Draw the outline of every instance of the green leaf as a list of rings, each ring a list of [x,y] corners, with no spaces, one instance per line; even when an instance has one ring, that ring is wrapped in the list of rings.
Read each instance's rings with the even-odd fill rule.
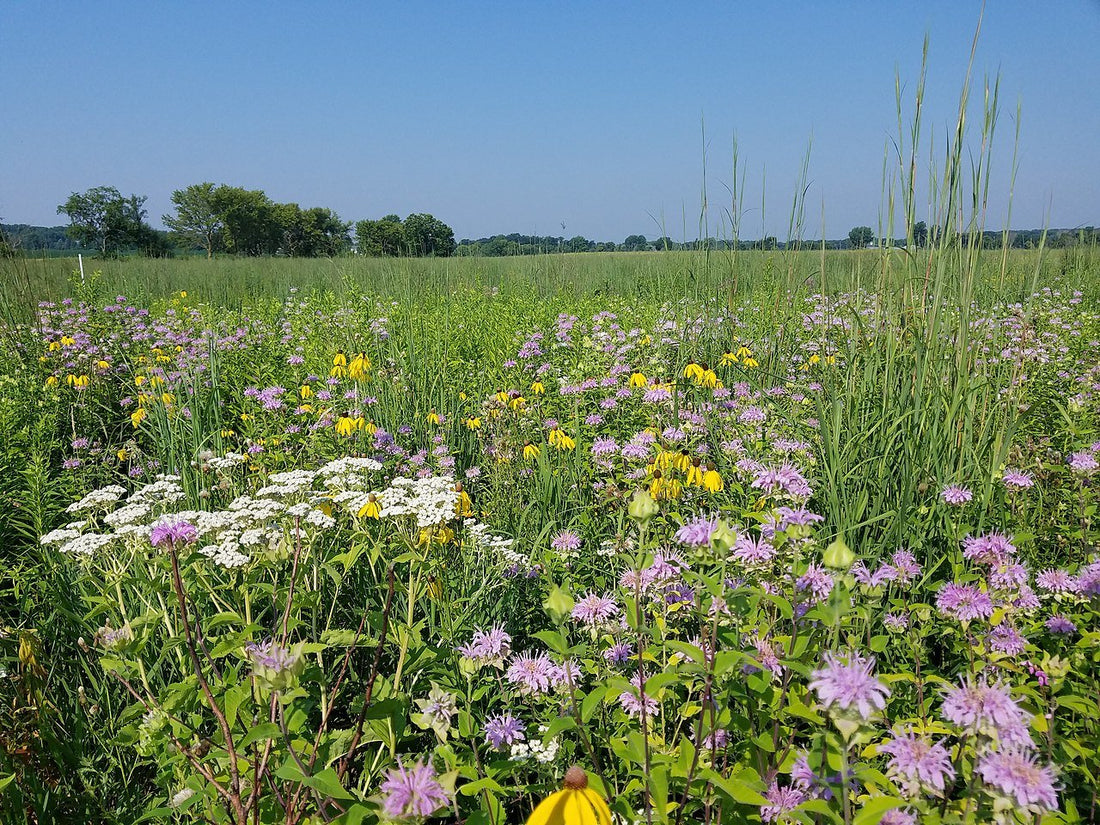
[[[317,791],[327,798],[346,800],[354,798],[341,784],[335,770],[331,768],[326,768],[316,774],[302,779],[303,784]]]
[[[236,747],[242,750],[246,747],[254,742],[278,738],[281,734],[280,728],[276,723],[270,722],[266,722],[255,726],[249,730],[243,739],[236,743]]]
[[[854,818],[853,825],[877,825],[887,811],[906,805],[906,801],[896,797],[875,797],[863,803],[859,813]]]
[[[746,774],[742,774],[735,778],[725,778],[712,769],[705,769],[700,773],[706,780],[710,782],[724,794],[735,802],[746,805],[759,806],[770,804],[763,795],[753,788],[742,777]]]

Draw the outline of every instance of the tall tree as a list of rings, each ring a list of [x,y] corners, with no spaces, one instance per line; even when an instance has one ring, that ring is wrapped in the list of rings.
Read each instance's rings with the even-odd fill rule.
[[[456,245],[453,230],[447,225],[430,214],[416,213],[409,215],[404,222],[404,231],[407,244],[411,255],[425,256],[447,257],[453,254]]]
[[[275,204],[263,191],[220,185],[212,192],[214,208],[225,223],[225,246],[228,251],[246,255],[273,255],[282,245],[284,228]]]
[[[176,215],[164,215],[162,219],[165,225],[180,237],[188,242],[202,247],[206,252],[207,258],[212,258],[215,252],[224,248],[225,221],[217,208],[216,188],[213,183],[205,182],[174,191],[171,196],[171,200],[176,210]]]
[[[356,241],[360,254],[374,256],[398,256],[406,253],[408,248],[403,224],[396,215],[388,215],[378,220],[364,220],[356,223]]]
[[[870,226],[856,226],[849,233],[849,243],[851,248],[858,249],[864,248],[875,240],[875,232]]]
[[[72,193],[65,203],[58,206],[57,213],[68,215],[70,222],[68,235],[84,245],[95,248],[104,256],[113,255],[125,248],[139,244],[146,235],[148,228],[145,222],[146,212],[144,208],[145,196],[132,195],[124,198],[116,187],[100,186],[87,190],[83,193]]]

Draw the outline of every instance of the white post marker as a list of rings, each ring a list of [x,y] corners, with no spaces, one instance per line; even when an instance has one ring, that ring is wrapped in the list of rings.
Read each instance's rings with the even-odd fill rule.
[[[81,280],[82,286],[85,282],[85,277],[82,258],[82,254],[78,252],[78,260]]]

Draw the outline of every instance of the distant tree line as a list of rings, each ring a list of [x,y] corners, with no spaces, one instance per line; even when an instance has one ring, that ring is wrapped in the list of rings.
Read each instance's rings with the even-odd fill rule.
[[[511,234],[456,241],[452,228],[428,213],[413,213],[403,219],[392,213],[376,220],[344,221],[332,209],[275,202],[262,191],[206,182],[173,191],[171,199],[175,212],[161,216],[167,231],[155,229],[147,223],[146,196],[124,195],[115,187],[101,186],[73,194],[56,210],[70,219],[67,228],[0,224],[0,257],[25,251],[94,252],[106,257],[129,253],[166,257],[177,252],[253,256],[331,257],[352,252],[370,256],[513,256],[558,253],[633,251],[827,249],[860,249],[883,242],[870,226],[855,226],[844,239],[780,242],[774,235],[754,240],[733,240],[708,237],[679,243],[666,235],[650,240],[641,234],[629,235],[621,243],[591,240],[580,235],[572,237]],[[978,236],[954,235],[955,242],[977,242],[985,248],[1000,248],[1006,237],[1011,248],[1037,248],[1043,241],[1044,230],[985,231]],[[1100,243],[1100,231],[1091,226],[1080,229],[1046,230],[1045,245],[1051,248]],[[892,244],[924,246],[937,241],[937,231],[922,221],[914,224],[907,237],[893,240]]]

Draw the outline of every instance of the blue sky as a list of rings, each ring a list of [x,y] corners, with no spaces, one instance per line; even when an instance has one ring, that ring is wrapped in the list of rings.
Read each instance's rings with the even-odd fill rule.
[[[877,225],[882,207],[883,150],[896,134],[895,71],[906,86],[907,106],[918,78],[923,36],[931,36],[924,131],[939,151],[954,119],[980,2],[822,2],[798,3],[493,2],[405,3],[7,2],[0,13],[0,60],[5,112],[0,133],[0,218],[9,223],[60,224],[56,208],[71,192],[105,184],[146,196],[152,223],[169,210],[171,190],[207,180],[265,190],[272,199],[333,208],[346,220],[428,211],[452,226],[458,238],[514,232],[619,240],[632,233],[694,238],[698,234],[705,148],[711,235],[729,201],[734,138],[746,182],[741,237],[785,234],[802,159],[811,146],[806,236],[843,237],[854,224]],[[1100,224],[1100,105],[1094,96],[1100,66],[1100,1],[990,0],[975,63],[976,99],[985,75],[1000,75],[1002,113],[996,133],[988,226],[1005,225],[1017,101],[1022,107],[1019,156],[1011,223],[1019,228]]]

